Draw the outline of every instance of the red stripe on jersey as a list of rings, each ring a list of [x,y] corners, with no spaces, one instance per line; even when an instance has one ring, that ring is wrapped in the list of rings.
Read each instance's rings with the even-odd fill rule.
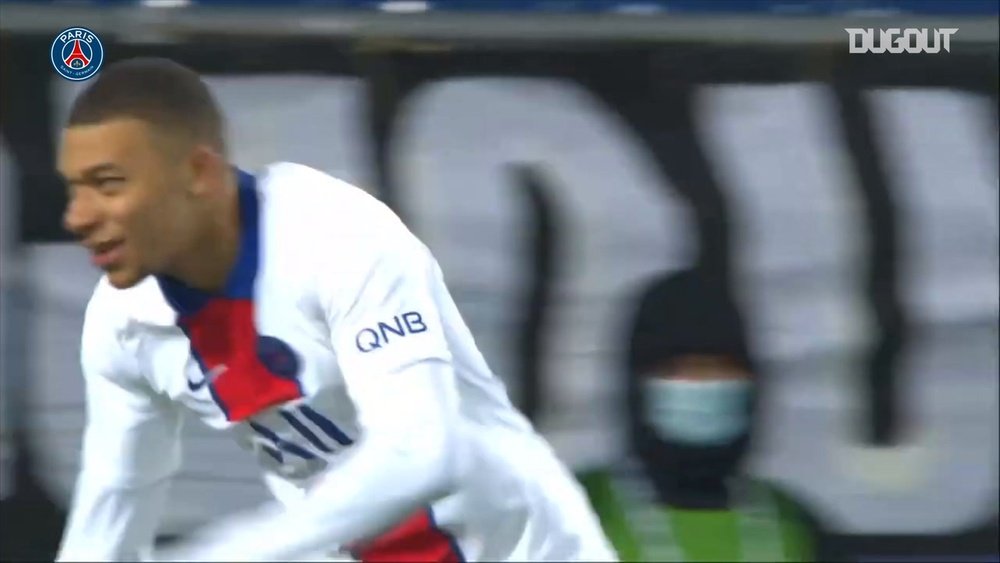
[[[193,349],[199,357],[207,377],[216,376],[208,384],[230,421],[242,421],[269,407],[302,397],[297,381],[274,374],[261,362],[257,350],[258,336],[254,324],[254,304],[251,300],[217,299],[210,300],[194,314],[183,317],[179,323],[188,335]]]
[[[409,563],[459,563],[465,560],[453,536],[436,525],[431,510],[427,508],[420,511],[376,539],[353,551],[355,557],[365,563],[386,563],[390,562]]]

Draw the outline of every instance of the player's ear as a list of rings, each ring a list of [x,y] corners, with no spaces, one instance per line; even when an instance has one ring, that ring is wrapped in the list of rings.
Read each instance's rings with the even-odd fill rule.
[[[193,147],[189,156],[189,165],[191,176],[190,189],[194,195],[202,196],[208,194],[214,187],[222,184],[221,180],[228,169],[225,160],[217,150],[206,144],[198,144]]]

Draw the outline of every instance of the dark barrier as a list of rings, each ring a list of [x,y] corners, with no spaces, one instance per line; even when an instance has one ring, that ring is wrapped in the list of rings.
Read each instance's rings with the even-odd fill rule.
[[[207,38],[196,43],[147,45],[104,40],[109,61],[140,55],[168,56],[215,79],[221,100],[239,105],[231,127],[238,164],[297,159],[359,183],[391,204],[436,253],[461,306],[494,369],[506,379],[516,400],[575,469],[590,469],[623,457],[618,383],[621,319],[640,282],[693,262],[736,289],[742,298],[768,375],[762,446],[752,468],[809,507],[839,559],[874,560],[906,556],[983,556],[997,553],[995,404],[981,398],[996,387],[997,47],[953,46],[950,54],[849,55],[845,45],[769,47],[631,43],[347,42]],[[53,170],[56,132],[72,89],[55,76],[47,59],[51,36],[5,35],[0,44],[0,127],[18,172],[21,242],[31,248],[67,241],[59,223],[65,192]],[[34,476],[51,458],[43,433],[26,437],[17,495],[4,501],[5,522],[21,521],[18,539],[39,553],[51,553],[62,494],[47,493]],[[29,352],[24,381],[54,376]],[[28,427],[45,412],[28,409]]]

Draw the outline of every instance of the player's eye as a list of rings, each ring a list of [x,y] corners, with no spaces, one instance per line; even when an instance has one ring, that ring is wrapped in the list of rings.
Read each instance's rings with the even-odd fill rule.
[[[94,184],[96,188],[102,191],[114,191],[124,186],[126,180],[122,177],[104,177],[95,179]]]

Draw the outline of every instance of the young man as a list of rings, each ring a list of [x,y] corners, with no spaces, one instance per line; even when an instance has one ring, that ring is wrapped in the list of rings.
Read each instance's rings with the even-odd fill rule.
[[[88,406],[81,470],[59,560],[135,560],[150,546],[172,474],[179,466],[179,420],[184,409],[213,428],[230,433],[262,466],[267,484],[282,503],[214,525],[157,557],[168,560],[273,560],[348,556],[365,561],[557,560],[613,560],[615,556],[580,488],[523,416],[512,407],[500,382],[489,370],[448,293],[435,259],[388,208],[362,191],[312,169],[290,163],[273,164],[257,177],[233,168],[227,160],[222,115],[205,85],[194,72],[164,59],[134,59],[109,66],[76,101],[63,136],[58,166],[70,190],[65,222],[106,273],[88,305],[82,337],[82,359]]]

